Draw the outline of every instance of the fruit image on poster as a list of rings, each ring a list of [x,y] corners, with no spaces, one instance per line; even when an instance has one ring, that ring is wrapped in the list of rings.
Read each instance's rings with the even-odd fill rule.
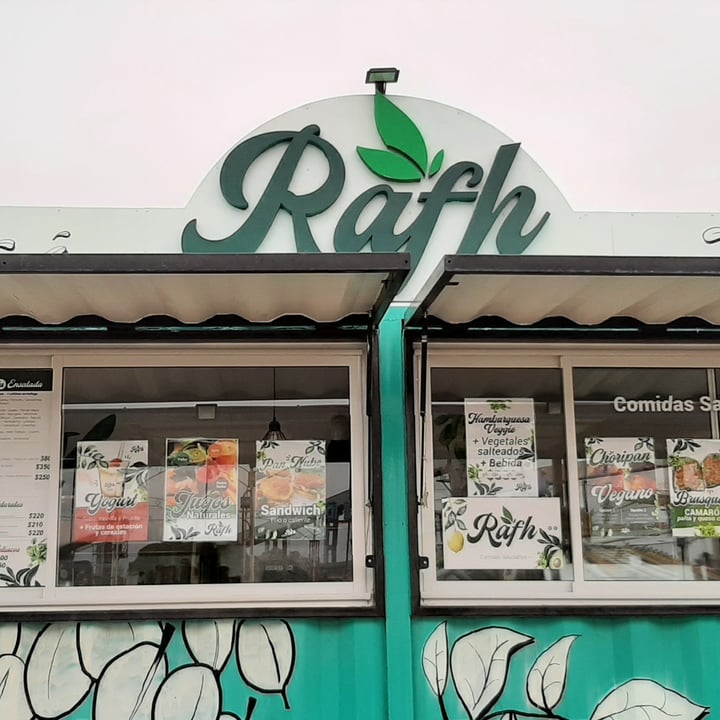
[[[583,497],[589,518],[589,533],[591,537],[612,537],[620,535],[645,535],[667,530],[667,518],[658,501],[658,489],[654,440],[647,437],[591,437],[585,439],[585,477],[581,477]]]
[[[326,505],[326,471],[325,442],[316,440],[260,441],[256,444],[257,471],[255,495],[255,538],[259,540],[295,537],[299,539],[318,539],[324,529]]]
[[[238,439],[226,439],[193,438],[189,439],[167,439],[166,447],[164,541],[223,542],[236,542],[238,532]]]
[[[73,525],[73,541],[81,543],[146,541],[148,537],[149,515],[149,499],[147,487],[148,467],[148,442],[144,440],[79,442],[77,446],[77,468],[75,474],[75,481]]]
[[[443,569],[543,569],[559,570],[565,565],[562,545],[560,498],[484,498],[472,497],[464,498],[452,497],[442,499],[443,555]]]
[[[673,535],[689,537],[720,537],[720,440],[679,438],[667,439],[668,465],[670,492],[670,515]]]
[[[466,398],[464,404],[467,457],[467,491],[469,496],[538,497],[537,461],[535,447],[535,432],[534,401],[530,399],[490,399]]]

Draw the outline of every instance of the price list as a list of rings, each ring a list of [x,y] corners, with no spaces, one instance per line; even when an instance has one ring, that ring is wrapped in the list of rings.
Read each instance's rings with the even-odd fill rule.
[[[44,568],[47,557],[47,508],[50,495],[51,459],[50,416],[52,404],[52,369],[0,369],[0,587],[35,587],[44,585]]]

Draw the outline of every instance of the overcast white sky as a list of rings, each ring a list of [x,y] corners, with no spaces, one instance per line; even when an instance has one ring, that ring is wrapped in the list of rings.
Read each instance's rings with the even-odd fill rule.
[[[523,144],[561,189],[576,210],[720,211],[720,0],[346,0],[4,0],[0,0],[0,205],[150,207],[184,206],[210,167],[241,138],[266,120],[298,105],[329,96],[368,92],[363,75],[369,66],[396,65],[402,71],[396,93],[430,98],[473,112]]]

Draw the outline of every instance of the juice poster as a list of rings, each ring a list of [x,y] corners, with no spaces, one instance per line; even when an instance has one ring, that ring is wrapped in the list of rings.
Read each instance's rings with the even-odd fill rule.
[[[238,534],[238,439],[219,439],[193,438],[189,439],[167,439],[166,444],[165,500],[164,541],[219,542],[235,542]]]
[[[77,446],[77,467],[75,475],[75,498],[73,522],[73,540],[80,543],[146,541],[148,537],[149,510],[147,482],[148,474],[148,442],[144,439],[123,441],[79,442]]]
[[[668,464],[670,491],[670,515],[673,535],[691,537],[720,537],[720,440],[676,438],[667,440]]]
[[[535,438],[534,404],[532,399],[483,399],[467,398],[464,403],[467,456],[467,487],[469,496],[491,496],[538,497],[538,480]]]
[[[592,437],[585,439],[585,477],[581,479],[585,504],[589,515],[590,535],[594,537],[614,537],[620,535],[640,535],[655,534],[660,530],[667,530],[667,515],[660,509],[656,471],[656,459],[653,439],[646,437]]]
[[[257,470],[255,500],[255,539],[287,538],[293,536],[304,539],[317,539],[324,528],[326,504],[326,471],[325,442],[314,440],[293,440],[289,441],[259,441],[256,445]]]

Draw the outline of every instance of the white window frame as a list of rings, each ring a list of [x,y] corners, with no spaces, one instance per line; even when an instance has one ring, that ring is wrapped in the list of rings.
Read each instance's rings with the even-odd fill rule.
[[[45,575],[48,586],[41,588],[0,588],[3,612],[110,611],[122,612],[156,610],[171,612],[237,609],[370,608],[374,603],[374,573],[366,566],[365,557],[373,554],[373,520],[367,500],[369,467],[367,462],[369,437],[368,419],[365,411],[367,350],[362,343],[339,342],[322,344],[284,343],[250,344],[194,344],[190,347],[169,344],[24,346],[20,348],[4,347],[0,349],[0,368],[53,368],[52,430],[53,458],[47,511],[48,553]],[[351,494],[353,511],[352,536],[353,579],[349,582],[327,582],[145,585],[57,587],[58,538],[62,444],[62,414],[63,370],[71,368],[136,367],[169,367],[281,367],[286,366],[347,367],[349,374],[349,408],[351,420]]]
[[[442,607],[465,606],[490,607],[507,606],[534,608],[541,606],[681,606],[720,605],[720,582],[700,581],[599,581],[584,579],[580,492],[578,475],[573,386],[573,369],[587,367],[613,367],[713,369],[720,368],[720,351],[706,345],[684,346],[613,344],[602,345],[518,343],[514,344],[446,343],[430,341],[428,348],[428,365],[426,395],[425,459],[420,458],[422,425],[418,412],[415,417],[415,426],[418,491],[421,468],[424,468],[426,500],[418,511],[418,540],[419,554],[428,558],[429,567],[419,571],[420,604],[424,607]],[[570,539],[574,576],[570,581],[438,581],[435,538],[431,377],[433,368],[513,368],[557,368],[562,372]],[[416,346],[414,354],[414,383],[416,400],[420,399],[421,351]]]

